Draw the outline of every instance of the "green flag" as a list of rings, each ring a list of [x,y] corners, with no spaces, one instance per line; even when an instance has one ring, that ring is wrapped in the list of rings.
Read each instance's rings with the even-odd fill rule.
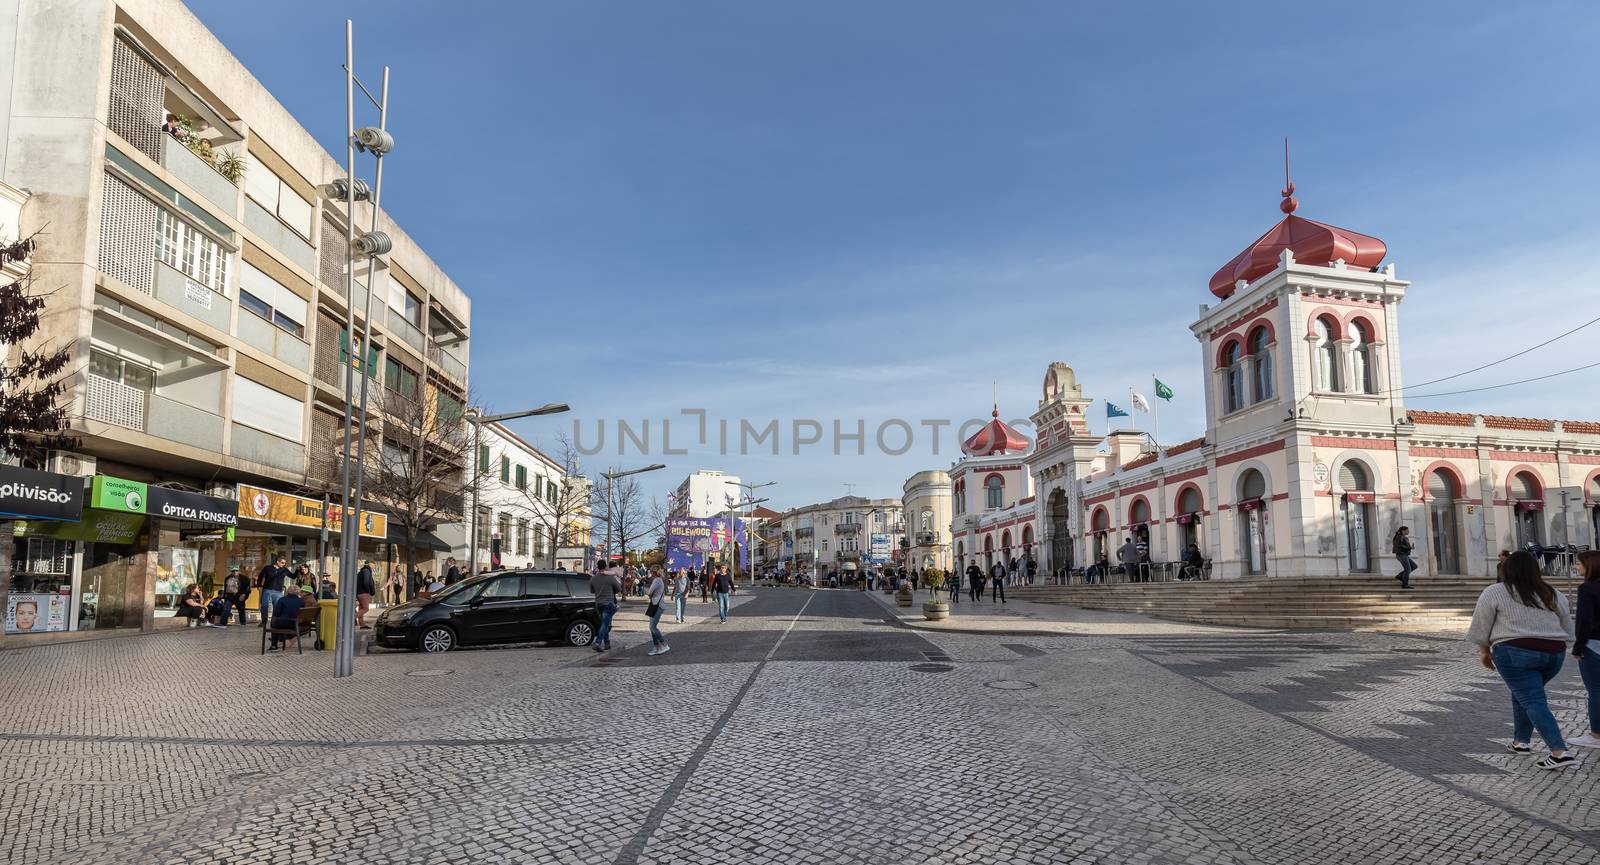
[[[1158,379],[1154,379],[1154,392],[1158,399],[1170,401],[1174,394],[1172,390]]]

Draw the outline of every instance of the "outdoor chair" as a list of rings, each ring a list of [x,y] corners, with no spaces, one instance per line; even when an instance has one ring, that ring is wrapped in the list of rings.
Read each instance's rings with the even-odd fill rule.
[[[267,651],[269,639],[273,636],[279,636],[294,640],[297,654],[303,654],[302,638],[305,634],[317,634],[320,606],[312,605],[303,608],[299,611],[294,626],[285,628],[270,627],[263,628],[261,651],[262,656]]]

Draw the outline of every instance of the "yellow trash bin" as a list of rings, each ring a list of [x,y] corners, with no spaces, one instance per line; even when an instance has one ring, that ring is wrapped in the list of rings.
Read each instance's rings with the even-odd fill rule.
[[[337,627],[337,599],[320,599],[319,604],[318,632],[315,646],[317,650],[331,649],[334,643]]]

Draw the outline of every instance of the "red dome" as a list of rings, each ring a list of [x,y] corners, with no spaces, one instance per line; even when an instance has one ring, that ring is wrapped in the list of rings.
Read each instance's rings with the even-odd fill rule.
[[[999,419],[999,413],[996,406],[990,422],[962,444],[963,453],[973,456],[983,456],[1025,451],[1032,445],[1027,439]]]
[[[1341,258],[1350,267],[1369,269],[1381,263],[1387,252],[1386,245],[1376,238],[1295,216],[1291,213],[1217,271],[1210,281],[1210,291],[1220,299],[1233,295],[1238,280],[1251,281],[1276,269],[1283,249],[1291,250],[1297,262],[1326,267]],[[1286,195],[1282,208],[1287,212],[1293,210],[1297,202]]]

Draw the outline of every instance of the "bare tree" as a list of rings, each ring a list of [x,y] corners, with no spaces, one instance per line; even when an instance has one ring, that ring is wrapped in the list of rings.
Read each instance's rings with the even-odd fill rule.
[[[545,566],[554,567],[558,545],[569,545],[573,538],[589,524],[592,505],[591,483],[581,475],[581,458],[565,432],[558,435],[556,453],[550,458],[558,464],[561,476],[552,483],[526,485],[521,490],[526,500],[524,510],[539,528],[542,537],[550,541]]]
[[[655,535],[661,531],[665,521],[664,511],[657,502],[653,502],[646,497],[637,479],[631,476],[609,481],[602,479],[595,485],[595,512],[605,519],[609,554],[614,547],[626,562],[626,551],[631,546],[638,548],[637,542]]]
[[[470,469],[474,457],[472,428],[450,404],[442,403],[431,388],[426,388],[424,399],[417,400],[385,389],[379,398],[385,417],[382,441],[375,461],[369,459],[367,484],[372,498],[386,506],[406,537],[405,572],[408,577],[416,566],[415,548],[418,536],[442,523],[459,521],[465,515],[474,486],[482,481],[481,474]]]
[[[60,402],[65,390],[65,381],[61,374],[71,358],[71,345],[46,345],[30,348],[22,345],[37,333],[47,296],[33,292],[31,277],[23,276],[0,285],[0,347],[17,345],[17,362],[9,365],[7,354],[0,350],[0,452],[15,457],[36,457],[52,449],[67,449],[76,445],[76,440],[61,433],[67,426],[67,408]],[[0,267],[25,263],[31,258],[36,243],[31,236],[0,247]]]

